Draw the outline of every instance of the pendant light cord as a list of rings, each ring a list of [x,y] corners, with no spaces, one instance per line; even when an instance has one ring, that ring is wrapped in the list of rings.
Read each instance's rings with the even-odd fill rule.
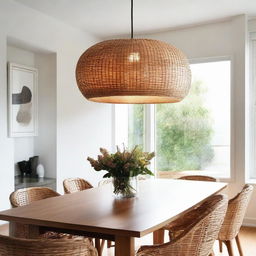
[[[133,0],[131,0],[131,39],[133,39]]]

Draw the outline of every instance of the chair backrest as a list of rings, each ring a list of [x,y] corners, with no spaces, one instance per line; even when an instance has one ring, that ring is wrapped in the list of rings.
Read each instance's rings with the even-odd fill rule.
[[[99,180],[98,186],[106,185],[112,183],[112,178],[106,178],[102,179],[100,182]]]
[[[178,179],[187,180],[203,181],[208,181],[215,182],[217,181],[216,178],[208,176],[202,175],[186,175],[188,176],[183,176]]]
[[[137,256],[147,256],[145,255],[155,256],[159,255],[166,256],[208,256],[211,252],[214,243],[218,236],[218,234],[226,212],[228,200],[225,195],[216,195],[211,197],[204,203],[199,207],[203,209],[202,214],[197,216],[191,224],[179,235],[173,240],[167,243],[161,245],[149,246],[141,247]]]
[[[12,207],[18,207],[27,205],[35,201],[41,200],[53,197],[60,196],[60,194],[53,190],[49,188],[43,187],[33,187],[29,188],[19,189],[11,193],[10,197],[9,197]],[[16,237],[25,238],[29,237],[29,229],[27,225],[19,223],[15,223],[10,231],[11,235]]]
[[[92,188],[94,187],[87,181],[81,178],[69,178],[64,180],[63,183],[64,190],[66,194],[69,194],[81,191]]]
[[[45,187],[32,187],[30,188],[19,189],[11,193],[9,200],[10,199],[11,206],[15,207],[24,206],[29,204],[32,202],[48,198],[53,197],[60,196],[60,194],[53,190],[49,188]]]
[[[46,256],[75,256],[73,255],[80,256],[98,256],[97,251],[90,243],[85,243],[83,239],[75,239],[77,240],[71,239],[23,239],[11,237],[4,236],[0,235],[0,255],[5,256],[26,256],[24,255],[35,256],[39,255]]]
[[[229,200],[227,212],[222,226],[219,235],[219,239],[222,240],[231,240],[235,238],[238,234],[242,224],[251,195],[253,190],[253,186],[251,185],[246,184],[243,188],[241,192],[236,195],[233,199]]]
[[[111,178],[106,178],[102,179],[100,182],[99,180],[98,186],[106,185],[112,183],[113,179]],[[144,175],[140,175],[137,177],[138,181],[148,180],[146,179],[148,178]]]

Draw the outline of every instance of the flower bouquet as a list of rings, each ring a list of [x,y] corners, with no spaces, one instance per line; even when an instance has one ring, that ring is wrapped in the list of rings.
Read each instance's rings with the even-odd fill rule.
[[[108,172],[102,178],[113,178],[114,194],[119,197],[124,198],[135,197],[137,188],[135,184],[136,182],[136,177],[139,175],[155,175],[146,167],[150,164],[150,160],[155,156],[154,152],[150,153],[144,152],[136,145],[131,151],[128,150],[124,147],[122,151],[118,146],[117,148],[117,152],[112,154],[105,149],[100,147],[101,156],[99,154],[97,160],[89,157],[87,159],[90,163],[93,168],[97,171],[103,170]]]

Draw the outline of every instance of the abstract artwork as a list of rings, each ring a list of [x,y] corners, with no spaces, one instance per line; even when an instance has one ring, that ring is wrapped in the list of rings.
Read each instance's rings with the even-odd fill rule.
[[[8,100],[9,122],[9,136],[14,137],[37,136],[38,116],[37,112],[38,106],[37,92],[38,78],[38,74],[37,69],[20,65],[19,64],[9,63],[8,66]]]

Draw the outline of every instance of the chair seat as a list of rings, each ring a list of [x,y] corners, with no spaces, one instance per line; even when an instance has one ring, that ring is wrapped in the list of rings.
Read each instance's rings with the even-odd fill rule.
[[[24,239],[5,236],[0,235],[0,255],[7,256],[51,256],[98,256],[97,250],[90,244],[84,243],[84,241],[80,239],[64,239],[66,238],[58,239]]]
[[[65,233],[59,233],[51,231],[47,231],[39,236],[39,238],[50,239],[64,239],[84,241],[85,243],[89,245],[93,245],[92,239],[87,237],[79,236],[74,235]]]
[[[169,236],[171,240],[175,239],[177,237],[193,223],[194,223],[195,218],[196,219],[204,213],[204,208],[200,207],[202,205],[199,205],[195,207],[190,211],[184,214],[177,219],[166,225],[163,229],[169,231]]]
[[[12,206],[14,207],[18,207],[22,206],[27,205],[35,201],[41,200],[57,196],[60,196],[60,194],[56,192],[49,188],[43,187],[34,187],[30,188],[20,189],[14,192],[10,195],[10,201]],[[47,231],[39,236],[39,238],[52,239],[69,239],[74,241],[75,240],[84,240],[85,243],[88,244],[92,245],[92,240],[93,239],[80,236],[78,236],[62,233]],[[13,236],[17,238],[29,238],[29,229],[28,225],[19,223],[15,223],[15,226],[12,227],[11,232],[11,236]]]
[[[201,256],[205,256],[212,255],[212,247],[217,237],[226,212],[227,206],[227,197],[223,195],[215,195],[208,199],[209,200],[200,205],[201,210],[196,212],[202,212],[196,217],[184,230],[181,234],[174,239],[169,242],[155,245],[147,246],[142,246],[137,252],[136,256]]]

